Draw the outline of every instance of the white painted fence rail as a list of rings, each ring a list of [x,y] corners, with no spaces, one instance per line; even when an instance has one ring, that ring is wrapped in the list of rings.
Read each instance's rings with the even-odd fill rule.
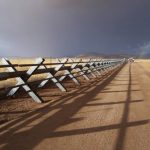
[[[81,59],[77,61],[77,60],[72,59],[68,58],[61,60],[59,60],[59,58],[57,63],[44,63],[46,59],[42,58],[37,58],[35,59],[35,63],[31,64],[12,64],[11,61],[6,58],[2,58],[0,68],[4,68],[7,70],[4,72],[0,72],[0,82],[2,81],[6,81],[11,78],[15,78],[17,82],[16,85],[7,87],[9,89],[6,95],[6,96],[10,97],[16,94],[20,88],[23,88],[27,93],[34,101],[38,103],[42,103],[43,101],[41,97],[37,94],[36,90],[33,90],[30,85],[33,83],[29,81],[30,77],[34,75],[43,74],[47,73],[45,78],[41,80],[37,80],[38,84],[37,88],[40,88],[45,86],[50,81],[52,81],[62,92],[66,92],[68,90],[64,87],[63,82],[63,80],[68,77],[72,80],[75,84],[80,85],[80,83],[78,79],[78,77],[82,77],[86,80],[88,81],[92,76],[92,78],[96,78],[97,76],[101,76],[103,72],[108,72],[115,69],[119,67],[125,63],[125,59],[92,59],[86,60],[86,61]],[[29,69],[25,71],[18,71],[16,68],[18,67],[29,67]]]

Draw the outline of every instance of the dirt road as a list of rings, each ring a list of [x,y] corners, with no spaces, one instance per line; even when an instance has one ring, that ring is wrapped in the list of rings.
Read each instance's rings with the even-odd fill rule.
[[[18,119],[5,123],[0,126],[0,149],[13,150],[33,150],[31,149],[40,150],[150,150],[150,73],[150,61],[139,61],[134,63],[130,66],[129,64],[125,65],[119,72],[111,76],[103,82],[99,80],[90,83],[89,86],[83,86],[63,96],[58,100],[44,104],[42,108],[26,114]]]

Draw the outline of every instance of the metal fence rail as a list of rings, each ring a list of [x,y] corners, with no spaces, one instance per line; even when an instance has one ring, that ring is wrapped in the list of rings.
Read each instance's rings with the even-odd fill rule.
[[[111,71],[121,66],[125,61],[125,59],[98,59],[94,60],[90,59],[85,61],[81,59],[78,61],[71,59],[66,58],[68,59],[59,60],[59,58],[57,63],[44,63],[46,59],[42,58],[37,58],[35,59],[35,63],[31,64],[12,64],[10,60],[6,58],[2,58],[1,61],[2,65],[0,65],[0,68],[3,68],[7,70],[4,72],[0,72],[0,82],[2,81],[6,81],[9,79],[13,78],[17,81],[16,85],[11,86],[7,87],[8,91],[5,95],[10,97],[16,94],[20,88],[23,88],[26,92],[34,101],[38,103],[42,103],[43,101],[41,97],[37,94],[36,90],[32,90],[34,89],[30,86],[33,82],[28,81],[33,75],[46,74],[46,78],[39,80],[39,79],[35,81],[38,83],[37,89],[45,86],[50,81],[52,81],[62,92],[66,92],[68,90],[64,87],[63,82],[63,80],[68,77],[72,80],[75,84],[80,85],[80,83],[78,79],[78,77],[83,77],[86,81],[90,80],[90,76],[93,78],[95,78],[102,75],[102,73]],[[29,67],[28,70],[22,71],[17,70],[18,67]]]

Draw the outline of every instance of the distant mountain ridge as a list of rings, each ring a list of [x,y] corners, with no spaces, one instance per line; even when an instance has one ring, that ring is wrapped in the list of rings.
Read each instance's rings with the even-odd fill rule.
[[[87,57],[94,58],[127,58],[131,57],[131,55],[123,54],[115,54],[111,55],[113,54],[108,55],[110,54],[105,54],[93,52],[89,52],[91,53],[82,54],[77,56],[77,57],[82,58],[89,58]]]
[[[90,53],[82,54],[75,57],[82,58],[90,58],[88,57],[93,58],[131,58],[129,57],[140,58],[146,59],[150,58],[150,53],[145,54],[141,56],[142,55],[134,54],[106,54],[94,52],[88,52]]]

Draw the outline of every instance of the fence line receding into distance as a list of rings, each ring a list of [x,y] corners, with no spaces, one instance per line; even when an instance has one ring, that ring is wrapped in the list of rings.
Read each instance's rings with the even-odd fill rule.
[[[35,63],[27,64],[17,64],[11,63],[11,61],[10,60],[6,58],[2,58],[1,61],[0,69],[5,69],[5,71],[1,71],[0,74],[0,82],[4,81],[5,83],[8,79],[12,79],[12,78],[16,80],[16,85],[11,85],[5,89],[5,96],[10,97],[14,95],[18,92],[20,88],[23,88],[27,93],[34,101],[38,103],[42,103],[43,101],[41,97],[37,94],[36,90],[32,88],[31,84],[34,82],[29,80],[33,75],[46,74],[45,78],[41,79],[37,79],[36,81],[38,84],[36,89],[44,87],[50,81],[52,81],[62,92],[66,92],[67,90],[63,84],[63,81],[67,78],[68,78],[74,82],[75,84],[80,85],[80,83],[78,79],[78,77],[82,77],[86,80],[88,81],[92,76],[92,78],[96,78],[97,76],[101,76],[104,72],[108,72],[116,69],[123,65],[125,61],[125,59],[77,59],[66,58],[62,59],[57,59],[57,62],[53,63],[45,63],[45,59],[43,58],[37,58],[35,59]],[[18,66],[19,68],[23,68],[25,67],[29,69],[27,69],[22,71],[18,70]],[[0,89],[0,90],[4,89],[4,88]]]

